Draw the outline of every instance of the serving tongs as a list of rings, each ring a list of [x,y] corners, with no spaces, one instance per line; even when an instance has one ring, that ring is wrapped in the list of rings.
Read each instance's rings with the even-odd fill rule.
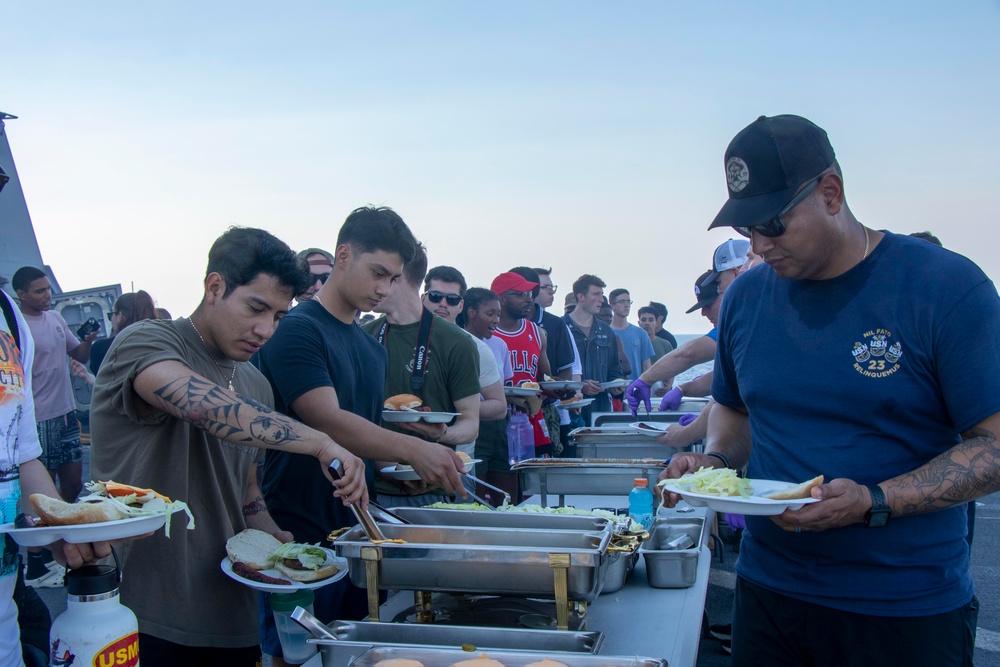
[[[475,483],[481,484],[492,491],[502,494],[504,498],[503,505],[509,505],[511,500],[510,494],[468,473],[463,475]],[[471,491],[470,492],[467,488],[466,491],[472,498],[492,511],[497,511],[496,507]]]
[[[373,542],[386,540],[368,510],[362,507],[357,503],[351,503],[350,507],[369,540]],[[333,479],[336,480],[342,479],[343,475],[343,468],[340,460],[334,459],[329,466],[329,470]]]

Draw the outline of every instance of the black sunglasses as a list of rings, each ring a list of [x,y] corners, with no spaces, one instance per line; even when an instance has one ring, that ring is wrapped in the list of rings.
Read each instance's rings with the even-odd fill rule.
[[[328,273],[311,274],[313,281],[318,280],[323,284],[327,281],[331,274],[330,272],[326,272]]]
[[[734,229],[740,234],[751,239],[751,233],[755,231],[759,234],[766,237],[773,238],[779,237],[785,232],[786,228],[781,218],[796,206],[807,198],[816,188],[824,176],[820,175],[811,184],[801,191],[773,218],[761,224],[749,227],[745,226],[735,226]]]
[[[431,290],[426,293],[429,300],[433,303],[439,303],[445,298],[447,305],[453,307],[457,306],[462,302],[463,298],[460,294],[448,294],[435,290]]]
[[[120,311],[113,311],[109,313],[108,312],[107,316],[109,320],[112,320],[113,316],[117,314],[120,314]]]

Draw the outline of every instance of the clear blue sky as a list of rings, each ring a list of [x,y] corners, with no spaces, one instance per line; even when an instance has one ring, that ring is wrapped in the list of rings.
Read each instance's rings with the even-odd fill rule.
[[[199,301],[207,247],[230,224],[266,227],[294,247],[331,247],[347,212],[364,203],[392,205],[428,246],[431,264],[454,264],[476,286],[514,265],[552,265],[561,297],[580,273],[597,273],[612,287],[629,287],[637,306],[655,298],[669,306],[668,329],[688,333],[704,332],[708,322],[682,312],[694,303],[693,279],[709,265],[712,249],[733,233],[705,229],[727,196],[721,158],[731,137],[760,114],[798,113],[827,129],[842,164],[851,208],[867,226],[907,233],[928,228],[995,278],[1000,277],[997,164],[1000,153],[1000,4],[974,0],[962,3],[650,2],[379,2],[357,3],[169,2],[7,3],[0,12],[0,109],[21,116],[6,126],[42,251],[65,290],[112,283],[146,289],[175,315],[188,314]]]

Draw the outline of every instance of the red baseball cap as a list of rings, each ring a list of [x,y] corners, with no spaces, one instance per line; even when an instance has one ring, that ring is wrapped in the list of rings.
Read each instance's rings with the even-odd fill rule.
[[[534,290],[540,285],[536,282],[532,282],[513,272],[506,272],[498,275],[491,283],[491,290],[498,296],[508,291],[514,291],[525,292]]]

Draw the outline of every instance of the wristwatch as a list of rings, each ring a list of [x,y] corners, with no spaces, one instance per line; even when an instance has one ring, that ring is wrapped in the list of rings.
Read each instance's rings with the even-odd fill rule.
[[[864,519],[865,526],[869,528],[876,528],[885,526],[888,522],[892,513],[891,509],[886,502],[884,493],[879,485],[868,485],[867,487],[871,495],[872,503],[871,509],[865,514]]]

